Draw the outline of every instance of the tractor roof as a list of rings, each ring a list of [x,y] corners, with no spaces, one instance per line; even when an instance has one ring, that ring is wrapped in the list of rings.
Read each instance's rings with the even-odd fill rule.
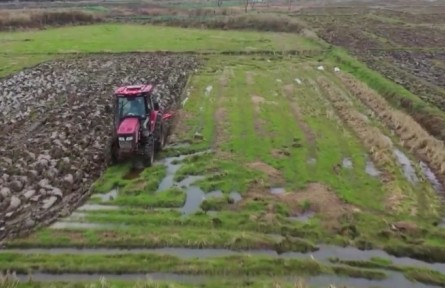
[[[126,96],[131,96],[136,95],[142,93],[150,93],[153,89],[153,85],[129,85],[131,86],[126,86],[120,87],[114,91],[117,96],[125,97]]]

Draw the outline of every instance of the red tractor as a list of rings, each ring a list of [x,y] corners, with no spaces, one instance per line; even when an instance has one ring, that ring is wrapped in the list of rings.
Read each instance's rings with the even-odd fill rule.
[[[153,165],[155,153],[161,151],[165,144],[168,133],[170,117],[174,116],[170,113],[163,113],[159,107],[159,103],[154,100],[152,95],[153,89],[153,85],[135,85],[121,87],[115,90],[113,107],[114,115],[114,127],[110,145],[111,163],[117,163],[125,159],[141,160],[145,167]]]

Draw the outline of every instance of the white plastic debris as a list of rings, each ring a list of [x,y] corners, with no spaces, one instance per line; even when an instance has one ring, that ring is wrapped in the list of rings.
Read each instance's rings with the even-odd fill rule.
[[[323,71],[324,69],[324,67],[322,66],[318,66],[317,68],[318,70]]]
[[[337,67],[335,67],[334,70],[334,72],[340,72],[340,69]]]
[[[296,78],[294,79],[295,81],[296,82],[299,84],[302,84],[302,81],[300,79]]]

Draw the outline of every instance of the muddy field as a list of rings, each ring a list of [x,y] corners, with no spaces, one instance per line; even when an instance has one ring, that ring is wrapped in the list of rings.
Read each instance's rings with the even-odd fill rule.
[[[295,15],[298,24],[311,25],[327,41],[346,48],[376,70],[417,94],[411,98],[382,87],[369,87],[370,71],[347,69],[359,65],[332,48],[293,34],[285,34],[275,39],[262,33],[258,38],[237,32],[202,34],[188,30],[168,30],[174,35],[191,32],[187,36],[168,38],[165,27],[137,31],[155,36],[144,38],[133,37],[133,45],[121,46],[98,37],[90,43],[79,43],[78,51],[129,50],[202,50],[188,55],[171,53],[96,54],[82,57],[57,54],[74,45],[63,44],[61,49],[40,50],[39,37],[53,39],[56,34],[14,37],[13,33],[1,35],[6,44],[17,38],[35,45],[8,46],[3,59],[13,69],[26,59],[37,61],[32,51],[48,51],[65,59],[49,61],[0,79],[0,161],[0,271],[13,271],[13,276],[0,274],[0,285],[12,283],[13,277],[25,282],[30,277],[39,283],[22,283],[26,287],[84,287],[79,281],[94,282],[101,287],[158,287],[146,279],[176,283],[169,287],[333,287],[398,287],[431,288],[445,286],[445,133],[442,118],[425,113],[423,102],[410,102],[415,96],[443,110],[444,53],[441,20],[425,8],[417,11],[416,18],[410,3],[403,9],[365,9],[361,6],[304,10]],[[105,105],[111,103],[113,89],[122,84],[158,83],[155,94],[164,108],[177,110],[177,120],[166,148],[149,169],[134,171],[128,163],[109,166],[106,145],[111,131],[112,115],[105,112]],[[110,26],[98,32],[92,28],[81,35],[107,34],[118,27]],[[161,45],[147,46],[147,41],[163,36]],[[286,53],[291,48],[315,53]],[[242,53],[247,48],[255,53]],[[136,280],[147,282],[137,286]]]
[[[445,20],[441,11],[445,11],[445,5],[438,3],[418,6],[416,10],[409,6],[396,6],[388,8],[346,7],[338,8],[334,7],[321,9],[315,8],[300,11],[294,16],[308,23],[313,27],[322,38],[330,43],[345,48],[367,64],[373,69],[381,73],[396,83],[406,88],[424,101],[433,105],[445,112],[445,77],[445,61],[444,57],[445,49]],[[429,123],[418,114],[415,118],[438,137],[445,139],[445,136],[442,131],[443,122]],[[410,104],[402,103],[404,107],[410,109]]]
[[[193,56],[175,56],[148,54],[104,56],[85,57],[47,62],[0,80],[0,104],[2,116],[0,122],[0,129],[3,133],[0,137],[0,187],[0,239],[7,238],[28,232],[38,224],[48,223],[59,215],[67,215],[89,195],[89,189],[93,181],[99,177],[108,163],[106,149],[112,126],[112,115],[105,112],[105,104],[111,104],[113,91],[118,86],[139,83],[152,83],[157,85],[155,94],[163,108],[174,107],[190,72],[198,66]]]
[[[390,107],[381,96],[350,75],[331,65],[308,59],[219,55],[214,57],[191,78],[184,91],[179,117],[166,149],[153,167],[140,171],[132,171],[127,163],[110,167],[98,178],[104,160],[94,161],[94,157],[103,147],[91,152],[92,158],[78,157],[75,150],[58,136],[40,143],[52,158],[70,157],[73,167],[66,171],[58,166],[63,160],[51,162],[42,157],[33,162],[43,162],[63,173],[51,177],[45,174],[26,179],[17,177],[8,181],[8,207],[17,199],[19,203],[11,219],[23,219],[25,207],[36,207],[30,212],[35,219],[52,196],[57,202],[46,210],[49,215],[80,206],[72,213],[30,235],[8,239],[0,253],[0,269],[15,271],[19,280],[26,281],[28,272],[38,282],[93,281],[104,275],[109,283],[133,283],[147,276],[154,280],[207,287],[231,287],[250,282],[252,287],[276,287],[291,287],[303,279],[311,287],[329,287],[330,283],[342,287],[437,287],[443,284],[445,256],[441,238],[444,234],[442,207],[445,179],[444,169],[445,155],[441,146],[407,115]],[[144,61],[165,67],[165,76],[160,77],[167,87],[158,94],[174,92],[167,104],[176,99],[188,71],[196,67],[196,60],[177,56],[153,57],[143,55],[111,57],[80,59],[74,62],[50,62],[39,67],[53,67],[49,74],[64,79],[77,79],[73,68],[63,70],[68,76],[57,70],[58,65],[82,67],[84,75],[92,75],[111,86],[139,80],[140,75],[130,73],[133,61]],[[110,96],[103,87],[93,88],[82,78],[85,87],[95,95],[96,106],[91,111],[103,124],[91,126],[84,115],[69,124],[101,128],[86,139],[106,138],[107,115],[97,112]],[[63,182],[79,171],[84,172],[85,183],[75,191],[66,192]],[[40,134],[51,135],[48,127],[59,127],[55,124],[38,126],[26,136],[34,140]],[[92,182],[93,195],[80,205],[78,200]],[[57,140],[62,141],[70,156],[56,154]],[[15,181],[31,187],[19,192],[14,189]],[[41,152],[29,144],[26,148],[35,154],[46,154]],[[41,185],[45,176],[53,189]],[[64,129],[60,128],[56,134],[69,137]],[[16,110],[7,113],[10,124]],[[27,153],[23,157],[29,165],[33,163]],[[30,188],[37,191],[26,201]],[[182,67],[175,73],[168,73],[172,67]],[[56,188],[66,195],[60,200]],[[83,146],[88,153],[94,144]],[[120,76],[121,69],[132,78]],[[83,160],[90,161],[90,166],[82,166]],[[26,77],[24,72],[10,78]],[[18,119],[14,127],[24,127]],[[88,90],[78,94],[84,99]],[[101,69],[115,71],[109,75]],[[177,79],[180,70],[185,75]],[[40,177],[40,183],[31,182]]]

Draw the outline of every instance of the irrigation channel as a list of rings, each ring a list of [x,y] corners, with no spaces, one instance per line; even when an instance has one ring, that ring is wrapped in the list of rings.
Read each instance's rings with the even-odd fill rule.
[[[117,248],[52,248],[0,249],[0,253],[35,254],[98,254],[106,255],[115,254],[148,254],[169,255],[184,259],[206,259],[238,255],[253,255],[273,258],[292,259],[311,259],[329,264],[332,259],[363,261],[368,261],[375,257],[391,261],[395,265],[417,268],[424,268],[440,272],[445,274],[445,263],[429,263],[406,257],[395,257],[382,250],[361,250],[351,247],[344,247],[329,245],[318,245],[318,251],[306,253],[292,252],[278,253],[273,250],[198,249],[175,247],[150,249],[140,248],[125,249]],[[216,276],[178,274],[174,273],[123,273],[115,274],[101,273],[97,274],[85,273],[61,273],[56,274],[36,272],[29,274],[18,274],[18,280],[25,281],[31,279],[38,282],[55,281],[75,282],[80,281],[96,281],[103,275],[109,280],[124,280],[133,281],[147,279],[197,284],[212,280]],[[203,192],[194,182],[204,178],[203,176],[189,176],[178,182],[174,181],[174,175],[182,165],[181,161],[194,155],[209,152],[205,151],[192,154],[166,158],[160,161],[166,166],[167,174],[160,183],[157,191],[162,191],[177,185],[186,191],[186,200],[182,208],[178,208],[184,217],[198,211],[203,200],[209,197],[222,197],[223,193],[219,190],[208,193]],[[328,287],[332,284],[338,286],[345,285],[349,287],[402,287],[406,288],[441,287],[410,281],[400,272],[384,270],[388,277],[380,280],[373,280],[361,278],[352,278],[330,275],[307,276],[307,283],[321,287]],[[67,218],[61,220],[49,227],[53,229],[90,229],[115,228],[116,224],[81,222],[87,211],[110,210],[122,209],[119,206],[87,203]],[[395,151],[396,156],[404,163],[406,176],[415,181],[412,168],[409,160],[401,151]],[[106,202],[118,196],[120,190],[114,189],[108,193],[93,195]],[[370,175],[378,176],[379,172],[371,161],[367,161],[366,170]],[[273,278],[288,281],[295,281],[302,277],[286,276],[277,276]],[[305,221],[313,215],[307,214],[297,217],[290,217],[296,221]],[[242,196],[236,192],[232,192],[229,197],[235,202],[241,200]],[[269,192],[274,193],[284,193],[284,188],[275,187]],[[346,158],[343,162],[343,168],[352,168],[350,161]],[[276,242],[284,238],[280,235],[270,235],[276,237]],[[218,211],[209,211],[214,214]]]

